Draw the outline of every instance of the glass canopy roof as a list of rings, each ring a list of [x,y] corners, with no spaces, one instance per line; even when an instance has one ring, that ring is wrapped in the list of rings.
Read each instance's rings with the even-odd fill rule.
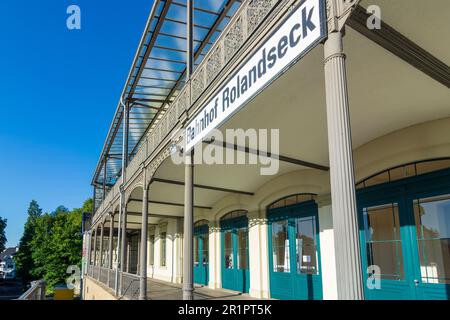
[[[187,11],[186,0],[155,0],[135,57],[121,96],[130,105],[129,120],[128,153],[130,162],[138,149],[147,131],[152,129],[167,109],[170,102],[174,100],[185,82],[186,59]],[[241,0],[194,0],[193,29],[194,53],[194,68],[201,62],[203,58],[241,4]],[[121,175],[123,144],[123,117],[124,107],[120,100],[105,142],[93,177],[92,184],[100,189],[100,194],[94,196],[102,198],[102,187],[104,183],[108,190]]]

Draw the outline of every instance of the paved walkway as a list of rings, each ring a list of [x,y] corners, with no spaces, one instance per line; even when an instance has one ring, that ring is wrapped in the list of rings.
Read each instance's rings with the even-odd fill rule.
[[[152,279],[148,279],[148,296],[150,300],[182,300],[182,285],[170,283]],[[196,300],[255,300],[255,298],[249,296],[249,295],[223,289],[211,289],[207,287],[195,285],[194,298]]]

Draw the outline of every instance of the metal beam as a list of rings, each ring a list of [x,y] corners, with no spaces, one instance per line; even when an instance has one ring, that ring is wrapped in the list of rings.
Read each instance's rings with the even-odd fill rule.
[[[146,62],[151,53],[151,49],[154,45],[156,41],[159,32],[162,26],[165,19],[166,15],[169,10],[171,4],[171,0],[166,0],[164,4],[164,6],[158,18],[156,25],[149,43],[148,44],[141,64],[136,75],[135,80],[129,92],[129,93],[128,97],[132,97],[135,91],[137,83],[139,82],[136,80],[140,78],[145,67]]]
[[[446,64],[425,50],[383,21],[381,21],[381,29],[368,29],[366,23],[370,16],[363,7],[357,6],[347,22],[350,27],[406,62],[429,76],[450,89],[450,67]]]
[[[160,214],[152,213],[148,213],[147,217],[165,218],[171,218],[178,219],[183,218],[183,216],[179,216],[167,214]],[[140,212],[127,212],[127,215],[132,216],[142,216],[142,213]],[[129,221],[128,223],[130,223]]]
[[[208,144],[213,144],[224,148],[233,149],[236,151],[241,151],[246,153],[258,155],[263,156],[269,158],[277,159],[281,161],[303,166],[324,171],[329,171],[329,167],[297,159],[281,155],[279,155],[269,152],[262,151],[258,149],[253,149],[246,146],[245,147],[234,144],[221,141],[203,141],[203,143]]]
[[[184,204],[182,203],[168,202],[162,201],[148,200],[148,203],[157,204],[167,205],[174,206],[184,207]],[[204,206],[194,205],[195,208],[204,209],[212,209],[212,207],[206,206]],[[136,199],[132,199],[134,198],[130,199],[129,198],[129,202],[141,202],[144,200]]]
[[[248,195],[254,195],[254,193],[252,192],[243,191],[239,190],[225,188],[212,186],[198,184],[194,184],[194,187],[197,188],[210,190],[217,191],[233,193]],[[157,178],[152,178],[151,182],[149,183],[157,182],[169,184],[171,184],[183,186],[185,185],[185,183],[181,181],[165,179]]]

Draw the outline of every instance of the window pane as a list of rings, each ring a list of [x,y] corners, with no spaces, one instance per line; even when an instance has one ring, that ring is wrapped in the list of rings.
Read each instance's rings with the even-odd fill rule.
[[[425,199],[418,199],[414,201],[414,210],[417,238],[419,250],[420,265],[422,281],[428,283],[437,283],[450,284],[450,195],[443,196]]]
[[[202,235],[202,237],[203,242],[202,245],[202,259],[203,265],[207,265],[208,264],[209,256],[209,235],[207,234]]]
[[[383,172],[365,181],[365,186],[367,187],[383,183],[388,182],[389,182],[389,175],[388,171]]]
[[[409,164],[411,165],[407,165],[400,167],[392,169],[389,172],[390,177],[390,181],[393,181],[409,177],[416,175],[415,169],[415,165],[413,164]]]
[[[400,236],[400,228],[398,208],[398,203],[368,208],[364,208],[364,219],[366,238],[366,250],[368,266],[375,265],[379,267],[381,271],[380,279],[400,280],[404,278],[404,271],[402,249],[402,242]]]
[[[447,168],[450,168],[450,159],[445,159],[443,160],[429,161],[425,162],[421,162],[416,164],[417,172],[417,174],[423,174],[429,172],[435,171]]]
[[[246,229],[241,229],[237,231],[238,243],[238,259],[237,261],[238,265],[238,269],[248,269],[247,252],[248,234],[248,230]]]
[[[300,218],[296,219],[296,253],[297,269],[297,273],[312,274],[318,274],[317,258],[316,237],[316,222],[315,217],[308,217],[304,218]]]
[[[194,266],[198,266],[199,262],[199,236],[194,236],[193,243],[194,249],[193,247],[193,252]]]
[[[273,263],[273,272],[290,272],[289,242],[288,235],[288,224],[287,220],[272,222],[272,241]]]
[[[224,233],[224,254],[225,268],[229,269],[233,269],[233,255],[232,236],[232,232],[228,231]]]

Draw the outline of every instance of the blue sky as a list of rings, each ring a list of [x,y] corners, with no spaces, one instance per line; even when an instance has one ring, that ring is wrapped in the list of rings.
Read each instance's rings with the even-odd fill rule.
[[[29,202],[36,199],[44,211],[52,211],[61,204],[71,209],[82,205],[83,201],[92,196],[91,178],[117,103],[153,2],[152,0],[71,0],[13,1],[9,0],[0,2],[0,158],[1,177],[0,190],[0,216],[8,218],[7,236],[9,245],[16,245],[22,233]],[[74,3],[81,8],[81,30],[69,31],[66,26],[66,8]]]

